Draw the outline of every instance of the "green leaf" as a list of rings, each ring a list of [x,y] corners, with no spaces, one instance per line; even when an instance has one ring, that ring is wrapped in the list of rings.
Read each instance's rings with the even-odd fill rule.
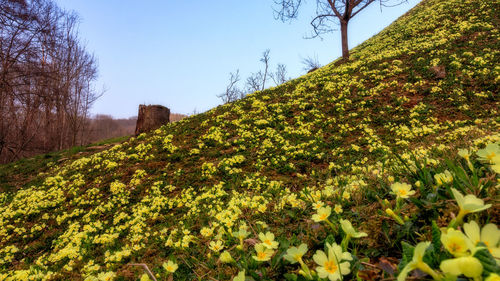
[[[280,243],[280,248],[285,250],[289,248],[290,247],[290,243],[289,239],[285,239],[285,238],[280,237],[276,240]]]
[[[495,273],[499,274],[500,272],[500,266],[498,266],[495,259],[491,254],[484,243],[483,242],[479,242],[477,246],[480,246],[485,247],[477,251],[474,255],[474,257],[478,259],[481,263],[483,266],[483,275],[486,276],[490,274],[491,273]]]
[[[403,252],[403,256],[401,261],[399,265],[398,266],[399,271],[401,271],[413,258],[414,250],[414,246],[412,246],[406,242],[402,241]]]
[[[431,231],[432,239],[432,244],[430,256],[431,259],[429,263],[432,266],[439,266],[440,262],[442,261],[445,254],[441,249],[442,249],[441,236],[441,232],[435,221],[432,221],[432,227]]]
[[[336,243],[335,237],[331,234],[329,234],[325,240],[325,249],[327,249],[326,247],[326,242],[327,243],[331,244]]]
[[[440,280],[444,281],[455,281],[457,280],[457,276],[456,276],[449,274],[445,274],[445,276],[443,277],[444,278]]]
[[[436,251],[438,251],[440,250],[442,245],[441,242],[441,232],[435,221],[432,221],[432,231],[431,229],[432,235],[432,243]]]
[[[260,275],[255,272],[251,271],[247,273],[253,278],[257,280],[261,280],[262,279]]]
[[[423,209],[426,207],[422,202],[424,200],[420,200],[416,198],[411,197],[409,198],[411,202],[417,206],[418,208]]]
[[[294,274],[287,273],[285,274],[284,275],[285,279],[291,281],[296,281],[298,277],[296,276],[298,275]]]

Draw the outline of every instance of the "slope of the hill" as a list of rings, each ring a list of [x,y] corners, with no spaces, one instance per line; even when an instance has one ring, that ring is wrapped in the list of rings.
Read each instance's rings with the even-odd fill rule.
[[[477,222],[498,224],[498,167],[494,165],[495,145],[490,145],[486,159],[480,149],[477,159],[474,153],[486,144],[500,141],[500,104],[498,94],[500,81],[499,2],[471,0],[425,0],[382,32],[354,49],[349,62],[335,62],[307,75],[275,88],[252,94],[241,100],[183,120],[130,140],[105,151],[52,167],[42,175],[43,183],[0,194],[0,280],[137,280],[145,271],[137,263],[146,264],[160,280],[229,280],[244,268],[247,278],[267,280],[301,280],[319,277],[307,274],[310,269],[335,281],[341,267],[346,279],[396,276],[398,260],[403,258],[399,270],[412,259],[407,246],[403,257],[402,240],[411,244],[431,239],[437,249],[435,236],[430,234],[433,219],[441,227],[446,226],[459,209],[450,190],[452,186],[464,194],[472,193],[493,206],[473,215]],[[318,250],[323,249],[332,257],[326,242],[342,244],[344,262],[340,264],[324,258]],[[283,258],[289,248],[302,243],[309,249],[300,260],[302,267]],[[368,235],[362,239],[347,239],[339,223],[343,218]],[[416,193],[400,188],[398,201],[390,189],[395,182],[408,183]],[[258,234],[270,231],[279,244],[274,250],[271,237],[267,251],[261,250],[266,239]],[[235,261],[224,264],[219,257],[221,249],[228,251]],[[469,154],[461,153],[465,160],[456,158],[457,148],[470,148]],[[446,252],[433,253],[433,258],[451,256]],[[174,261],[179,268],[175,271],[166,261]],[[432,259],[432,267],[439,271],[439,263]],[[491,272],[491,266],[481,271],[485,276]],[[385,212],[389,207],[395,214]]]

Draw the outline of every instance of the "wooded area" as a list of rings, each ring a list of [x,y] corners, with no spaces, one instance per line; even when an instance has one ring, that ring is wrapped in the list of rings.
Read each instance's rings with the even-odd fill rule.
[[[89,128],[89,108],[103,92],[97,92],[94,86],[97,76],[97,61],[93,54],[89,53],[79,37],[78,26],[78,16],[74,13],[62,10],[51,0],[0,0],[0,162],[8,162],[26,156],[82,144],[87,141]]]

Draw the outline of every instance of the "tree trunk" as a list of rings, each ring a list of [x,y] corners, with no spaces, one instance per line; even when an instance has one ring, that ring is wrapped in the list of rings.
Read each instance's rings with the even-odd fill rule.
[[[348,60],[349,58],[348,38],[348,21],[344,20],[342,20],[340,21],[341,27],[341,31],[342,51],[342,56],[344,60]]]
[[[139,105],[138,119],[137,120],[135,134],[136,136],[142,133],[157,129],[163,125],[168,124],[170,119],[170,110],[164,106],[158,105]]]

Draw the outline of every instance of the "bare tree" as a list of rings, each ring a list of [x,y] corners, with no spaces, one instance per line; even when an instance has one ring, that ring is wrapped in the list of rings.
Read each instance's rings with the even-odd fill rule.
[[[7,162],[25,156],[71,146],[83,141],[85,128],[88,123],[88,112],[91,105],[99,96],[93,88],[93,83],[97,77],[97,66],[95,58],[86,51],[79,38],[77,25],[78,15],[59,9],[52,0],[0,0],[0,162]]]
[[[239,70],[238,70],[234,73],[230,73],[229,83],[228,84],[225,91],[219,95],[216,96],[220,98],[221,98],[224,103],[227,103],[235,101],[243,96],[243,92],[238,88],[237,84],[240,80]]]
[[[287,75],[287,70],[285,65],[283,64],[278,64],[275,72],[271,73],[270,72],[270,76],[276,85],[279,85],[284,83],[290,79],[286,77]]]
[[[304,65],[303,69],[309,73],[314,71],[322,66],[319,62],[317,56],[312,57],[310,56],[302,60],[302,64]]]
[[[55,24],[60,16],[55,7],[52,3],[43,1],[24,1],[0,0],[0,117],[0,160],[18,158],[22,156],[22,152],[28,150],[28,146],[34,139],[38,128],[40,117],[38,113],[39,106],[46,100],[45,92],[41,90],[42,84],[46,84],[48,74],[44,68],[44,54],[41,50],[44,43],[43,38],[52,35],[55,28]]]
[[[287,73],[286,66],[282,64],[278,64],[276,72],[270,72],[270,50],[268,49],[262,53],[260,60],[264,65],[264,69],[252,74],[246,79],[245,84],[245,89],[241,90],[237,85],[240,80],[239,70],[236,71],[236,73],[230,73],[230,79],[225,91],[217,96],[225,103],[231,102],[244,97],[246,93],[250,93],[264,90],[267,81],[271,78],[275,83],[277,85],[281,84],[287,81],[286,75]]]
[[[270,55],[269,57],[270,50],[268,49],[264,51],[260,60],[263,64],[264,62],[264,72],[262,80],[262,86],[261,90],[264,90],[265,88],[265,84],[267,80],[268,71],[269,67]]]
[[[408,1],[406,0],[316,0],[316,14],[313,18],[310,23],[313,28],[313,32],[311,38],[317,37],[335,30],[336,29],[332,26],[338,22],[340,24],[342,48],[342,57],[347,60],[349,58],[348,37],[348,24],[350,20],[372,3],[379,2],[381,7],[384,6],[395,6]],[[307,1],[304,0],[273,0],[276,6],[275,13],[276,18],[285,21],[297,18],[299,7]],[[395,4],[390,5],[391,2]]]
[[[246,92],[251,93],[251,92],[260,91],[262,88],[264,77],[263,73],[260,71],[256,72],[258,73],[252,73],[246,80]]]
[[[262,53],[262,57],[260,58],[260,62],[264,63],[264,70],[253,73],[247,78],[246,83],[247,91],[250,92],[261,91],[265,89],[265,85],[268,79],[268,75],[270,58],[270,50],[268,49]]]

